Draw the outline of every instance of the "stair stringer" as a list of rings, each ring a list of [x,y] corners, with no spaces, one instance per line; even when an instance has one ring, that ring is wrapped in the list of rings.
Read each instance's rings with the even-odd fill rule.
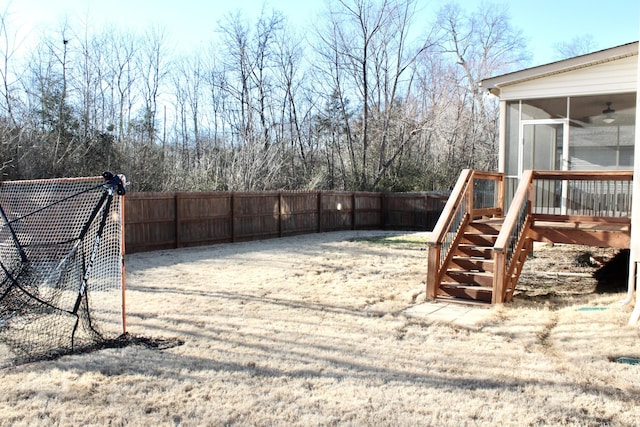
[[[494,297],[491,303],[500,303],[512,301],[513,295],[518,281],[527,258],[533,247],[533,240],[529,235],[531,224],[531,218],[528,214],[523,224],[513,251],[513,255],[508,265],[499,259],[501,255],[504,260],[504,254],[494,250],[494,256],[497,273],[494,277]]]
[[[505,291],[504,302],[511,302],[513,298],[513,295],[526,260],[531,252],[533,244],[533,240],[527,237],[525,240],[525,244],[518,257],[517,258],[513,274],[509,277],[504,277],[507,279],[507,283],[505,285]]]

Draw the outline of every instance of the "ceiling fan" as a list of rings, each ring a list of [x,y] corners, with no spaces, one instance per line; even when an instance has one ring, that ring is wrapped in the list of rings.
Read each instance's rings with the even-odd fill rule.
[[[604,123],[609,124],[613,123],[615,120],[614,116],[615,110],[611,108],[611,106],[612,102],[606,102],[607,108],[601,112],[605,116],[603,120]]]

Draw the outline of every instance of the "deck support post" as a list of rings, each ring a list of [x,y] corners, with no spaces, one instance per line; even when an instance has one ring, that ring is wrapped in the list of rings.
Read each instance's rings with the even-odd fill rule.
[[[494,251],[493,255],[494,263],[493,290],[492,295],[492,304],[503,303],[504,301],[506,273],[506,259],[504,251]]]
[[[439,282],[440,273],[438,270],[440,255],[441,244],[435,244],[433,245],[429,245],[428,250],[428,263],[426,283],[426,299],[435,299],[437,296],[437,289],[439,285],[438,280]]]

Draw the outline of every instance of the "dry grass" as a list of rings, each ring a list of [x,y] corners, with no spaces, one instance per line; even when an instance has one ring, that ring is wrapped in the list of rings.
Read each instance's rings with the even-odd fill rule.
[[[640,356],[638,327],[625,325],[631,308],[616,306],[622,295],[595,295],[589,278],[543,278],[536,289],[536,271],[558,271],[545,264],[543,254],[554,261],[572,256],[564,247],[538,249],[530,264],[537,267],[525,273],[523,290],[512,304],[491,308],[482,322],[467,326],[404,315],[403,310],[423,301],[426,258],[424,233],[379,240],[385,232],[352,232],[304,236],[266,241],[130,255],[127,260],[128,331],[136,336],[183,339],[184,344],[163,350],[131,345],[0,370],[3,391],[0,401],[0,424],[16,426],[83,425],[138,425],[159,426],[182,425],[441,425],[534,425],[627,426],[639,424],[640,366],[610,362],[617,356]],[[589,304],[609,307],[600,311],[578,311]]]

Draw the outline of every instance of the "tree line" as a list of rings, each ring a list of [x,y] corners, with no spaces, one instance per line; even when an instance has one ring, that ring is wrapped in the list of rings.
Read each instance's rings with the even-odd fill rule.
[[[167,33],[155,27],[144,31],[79,28],[64,23],[57,32],[45,34],[26,55],[18,55],[20,42],[14,38],[10,10],[0,14],[0,180],[100,175],[105,169],[126,174],[132,191],[252,191],[280,189],[315,189],[395,191],[439,190],[450,187],[463,167],[493,170],[497,167],[497,101],[479,90],[478,80],[524,66],[528,58],[524,37],[511,24],[506,6],[485,4],[476,10],[464,10],[454,2],[443,7],[427,21],[417,19],[418,0],[333,0],[311,28],[295,29],[280,11],[266,9],[253,21],[239,12],[227,15],[212,28],[217,36],[208,48],[195,53],[176,52]]]

